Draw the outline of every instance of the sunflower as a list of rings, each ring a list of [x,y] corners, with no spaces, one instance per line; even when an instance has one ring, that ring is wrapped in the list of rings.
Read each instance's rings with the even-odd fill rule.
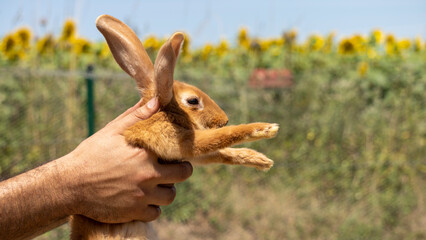
[[[396,40],[393,34],[389,34],[387,35],[385,40],[386,44],[395,44],[396,42]]]
[[[16,61],[25,57],[25,53],[22,47],[23,46],[17,43],[19,43],[14,34],[9,34],[5,36],[0,45],[1,52],[3,53],[7,60],[12,61]]]
[[[284,32],[283,36],[284,42],[290,46],[294,45],[296,41],[298,33],[297,34],[297,30],[293,29],[292,30]]]
[[[420,37],[416,37],[413,43],[414,49],[414,51],[418,52],[422,50],[423,50],[424,46],[422,44],[422,39]]]
[[[190,56],[190,52],[189,48],[190,44],[190,38],[188,34],[184,33],[184,40],[182,45],[182,49],[181,50],[182,56]]]
[[[381,30],[377,29],[376,29],[372,31],[370,35],[370,43],[374,45],[378,45],[382,43],[383,41],[383,32]]]
[[[390,34],[386,36],[385,43],[385,50],[388,55],[393,55],[398,53],[398,48],[396,40],[394,36],[395,35]]]
[[[74,21],[70,19],[66,20],[66,21],[63,26],[61,35],[60,40],[65,41],[70,41],[73,39],[74,39],[76,32],[76,26]]]
[[[4,54],[6,54],[10,52],[15,48],[16,42],[13,36],[13,35],[10,34],[5,36],[1,44],[1,49]]]
[[[201,51],[201,55],[202,59],[206,60],[210,55],[213,51],[213,46],[210,44],[208,43],[204,45]]]
[[[312,51],[317,51],[321,49],[324,46],[325,42],[323,38],[319,35],[316,34],[314,35],[309,36],[308,41],[307,39],[306,45],[307,49],[311,50]]]
[[[367,51],[367,57],[371,59],[374,59],[378,57],[378,55],[377,51],[373,48],[368,48]]]
[[[241,28],[238,33],[238,46],[242,47],[246,49],[248,49],[250,46],[250,42],[248,34],[248,30],[245,28]]]
[[[369,67],[367,62],[363,61],[359,63],[358,66],[357,71],[358,69],[358,74],[362,77],[364,77],[366,74],[368,70],[368,66]]]
[[[411,43],[409,39],[403,39],[397,42],[397,48],[400,50],[406,50],[410,48],[411,47]]]
[[[219,44],[216,48],[215,51],[218,56],[223,56],[227,54],[229,50],[229,44],[227,40],[221,40]]]
[[[260,52],[261,50],[260,40],[256,39],[253,39],[250,43],[250,50],[256,52]]]
[[[102,42],[100,47],[97,52],[96,50],[96,55],[101,59],[105,59],[109,57],[111,55],[109,47],[107,43],[106,42]]]
[[[14,37],[17,41],[17,43],[23,47],[25,49],[29,48],[31,37],[31,32],[29,28],[24,27],[19,29],[14,33]]]
[[[273,45],[278,47],[282,47],[284,44],[284,39],[280,38],[277,38],[272,40],[273,41]]]
[[[263,51],[263,52],[268,50],[274,43],[274,41],[270,39],[266,39],[264,40],[258,40],[258,42],[260,46],[260,50]]]
[[[144,40],[143,45],[146,49],[150,49],[156,51],[160,49],[161,45],[161,41],[155,36],[149,36]]]
[[[86,53],[90,53],[91,47],[91,45],[89,41],[83,38],[78,38],[74,40],[73,41],[73,52],[77,55],[85,54]]]
[[[353,41],[353,39],[349,38],[345,38],[347,39],[343,39],[339,44],[338,48],[338,52],[343,55],[352,54],[356,53],[356,47]]]
[[[351,39],[353,43],[355,46],[355,50],[358,52],[365,52],[366,50],[366,45],[367,41],[366,40],[362,35],[357,34],[353,36],[352,35]]]
[[[328,34],[325,40],[325,42],[323,47],[323,51],[327,53],[328,53],[332,50],[334,43],[335,34],[336,33],[332,32]]]
[[[36,46],[37,53],[40,55],[44,55],[53,53],[55,44],[53,36],[50,34],[47,35],[37,41]]]

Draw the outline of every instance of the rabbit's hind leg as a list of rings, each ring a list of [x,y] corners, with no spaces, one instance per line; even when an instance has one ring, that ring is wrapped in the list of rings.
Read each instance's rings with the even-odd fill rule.
[[[226,148],[210,153],[206,154],[196,157],[188,159],[183,160],[188,161],[196,165],[204,165],[217,163],[221,164],[240,165],[250,167],[254,167],[260,170],[268,170],[272,167],[274,162],[263,154],[251,149],[245,148]]]

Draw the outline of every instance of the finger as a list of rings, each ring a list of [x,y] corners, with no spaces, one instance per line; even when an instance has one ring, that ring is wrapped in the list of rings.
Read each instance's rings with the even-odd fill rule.
[[[139,209],[139,211],[134,212],[137,214],[134,218],[134,220],[137,220],[145,222],[149,222],[154,220],[158,218],[161,214],[161,210],[159,206],[155,205],[148,205],[147,207]]]
[[[148,103],[141,107],[137,108],[126,115],[119,120],[113,123],[117,125],[117,130],[120,131],[124,130],[128,128],[134,124],[139,121],[144,120],[150,117],[158,111],[159,107],[158,98],[154,97],[156,98],[151,99]]]
[[[183,163],[158,164],[155,166],[157,171],[160,173],[159,176],[157,183],[161,184],[166,184],[183,182],[184,181],[191,176],[193,172],[193,168],[191,164],[188,162],[181,162]]]
[[[154,188],[146,194],[147,198],[147,202],[151,205],[157,205],[161,206],[170,205],[174,200],[176,196],[176,189],[174,186],[170,187],[165,187],[157,186]]]
[[[123,118],[130,114],[130,113],[134,111],[138,108],[142,106],[141,105],[143,99],[141,98],[135,105],[125,111],[125,112],[121,114],[109,123],[112,123],[118,121]]]

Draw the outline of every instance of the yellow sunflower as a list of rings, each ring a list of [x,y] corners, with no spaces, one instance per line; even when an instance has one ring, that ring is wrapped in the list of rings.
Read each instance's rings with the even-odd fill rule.
[[[190,54],[190,48],[189,50],[190,44],[190,40],[191,42],[189,35],[185,33],[184,34],[184,41],[182,45],[182,49],[181,50],[182,56],[189,56]]]
[[[19,29],[14,33],[14,37],[17,41],[17,43],[23,47],[25,49],[29,48],[30,43],[31,39],[31,32],[29,28],[24,27]]]
[[[227,54],[229,50],[229,45],[228,41],[223,39],[223,41],[222,39],[217,47],[216,46],[215,53],[219,56],[223,56]]]
[[[397,42],[397,48],[400,50],[406,50],[410,48],[411,47],[411,43],[409,39],[403,39]]]
[[[385,50],[388,55],[393,55],[398,53],[398,48],[396,40],[394,36],[395,35],[389,34],[386,36],[385,43]]]
[[[238,33],[238,46],[242,47],[246,49],[248,49],[250,46],[250,42],[248,34],[248,30],[245,28],[241,28]]]
[[[423,42],[421,38],[420,37],[416,37],[413,44],[414,46],[414,51],[417,51],[418,52],[423,50],[424,46],[422,43]]]
[[[306,45],[307,49],[312,51],[316,51],[321,50],[325,43],[324,38],[319,35],[315,34],[310,36],[309,37],[306,43]]]
[[[365,52],[366,50],[366,45],[367,41],[366,40],[362,35],[357,34],[351,37],[351,39],[353,44],[354,44],[356,52]]]
[[[323,51],[327,53],[329,53],[332,49],[334,44],[335,32],[332,32],[328,34],[325,40],[325,42],[323,47]]]
[[[76,34],[76,26],[74,21],[70,19],[66,20],[63,26],[61,35],[60,40],[63,41],[69,41],[73,40]]]
[[[369,67],[367,62],[363,61],[359,63],[358,66],[357,71],[358,69],[358,74],[362,77],[364,77],[365,76],[367,72]]]
[[[108,44],[106,42],[102,42],[100,48],[96,53],[97,55],[100,59],[104,59],[108,58],[111,54]]]
[[[144,40],[143,45],[147,50],[150,49],[151,49],[155,51],[159,50],[161,46],[161,42],[157,37],[152,35],[148,37]]]
[[[297,30],[293,29],[292,30],[285,32],[284,31],[283,38],[285,43],[290,45],[291,46],[295,44],[297,38],[298,32],[297,34]]]
[[[14,34],[7,34],[3,39],[0,46],[1,52],[3,53],[7,60],[12,61],[16,61],[24,58],[25,56],[25,52],[21,45],[17,44],[19,43]]]
[[[383,32],[381,30],[377,29],[376,29],[372,31],[370,35],[371,42],[376,45],[378,45],[382,43],[383,41]]]
[[[10,52],[15,48],[16,42],[13,36],[14,35],[9,34],[4,37],[2,42],[1,45],[1,49],[4,54],[6,54]]]
[[[343,55],[353,54],[356,53],[356,48],[355,44],[351,38],[347,38],[340,41],[338,48],[338,52]]]
[[[37,53],[40,55],[44,55],[53,53],[55,44],[53,36],[50,34],[47,35],[37,41],[36,46]]]
[[[210,55],[213,51],[213,46],[210,44],[208,43],[204,45],[201,51],[201,55],[202,59],[206,60]]]
[[[73,52],[77,55],[86,54],[84,53],[89,53],[91,49],[91,45],[89,41],[83,38],[78,38],[74,40],[73,41]]]

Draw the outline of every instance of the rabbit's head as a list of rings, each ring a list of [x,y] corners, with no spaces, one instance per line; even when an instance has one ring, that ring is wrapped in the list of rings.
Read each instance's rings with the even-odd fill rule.
[[[141,42],[134,32],[126,25],[117,19],[108,15],[100,15],[96,21],[96,25],[99,30],[104,36],[115,59],[122,69],[135,79],[143,99],[143,104],[154,97],[158,97],[162,111],[171,112],[176,117],[185,119],[191,122],[193,127],[199,129],[214,128],[218,128],[227,124],[228,118],[222,109],[206,94],[194,86],[174,80],[173,75],[175,65],[184,39],[184,35],[178,32],[172,35],[163,45],[158,52],[154,66],[152,63]]]

